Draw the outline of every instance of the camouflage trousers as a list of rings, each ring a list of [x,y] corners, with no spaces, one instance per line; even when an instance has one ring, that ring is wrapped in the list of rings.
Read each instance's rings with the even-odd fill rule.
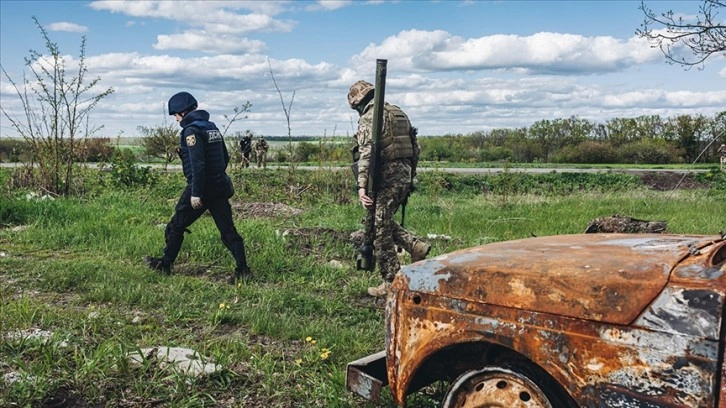
[[[417,238],[394,221],[394,216],[403,201],[409,193],[411,180],[411,167],[406,160],[397,160],[385,164],[382,170],[382,183],[376,196],[375,233],[374,246],[380,273],[385,282],[392,282],[396,274],[400,269],[400,263],[396,251],[396,244],[411,254]]]
[[[266,168],[267,161],[266,152],[262,151],[258,152],[257,152],[256,156],[257,168],[261,167]]]

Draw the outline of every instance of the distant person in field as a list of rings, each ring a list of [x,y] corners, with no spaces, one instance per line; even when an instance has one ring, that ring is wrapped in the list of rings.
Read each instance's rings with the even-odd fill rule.
[[[236,260],[236,268],[228,280],[232,285],[239,279],[252,277],[246,259],[244,241],[234,226],[229,198],[234,194],[232,183],[226,171],[230,158],[222,135],[215,124],[209,121],[210,114],[206,111],[197,109],[198,104],[195,98],[187,92],[181,92],[172,96],[168,102],[169,115],[173,115],[182,128],[180,135],[180,153],[184,175],[188,183],[176,205],[175,212],[165,230],[165,247],[161,258],[146,256],[145,261],[149,268],[165,274],[170,274],[184,239],[184,232],[208,209],[221,236],[221,240]]]
[[[251,162],[250,157],[252,150],[252,144],[253,136],[252,132],[248,131],[245,137],[242,137],[240,141],[240,148],[243,155],[242,163],[244,168],[248,168]]]
[[[430,245],[421,240],[395,222],[393,216],[409,195],[418,160],[420,147],[416,138],[416,133],[407,116],[399,107],[385,103],[383,117],[383,129],[379,146],[380,160],[376,165],[380,167],[381,180],[376,194],[374,247],[379,269],[383,282],[380,286],[368,288],[368,294],[375,297],[386,297],[391,283],[400,269],[400,265],[395,246],[397,245],[410,253],[413,262],[423,260],[430,252]],[[370,158],[372,153],[374,104],[374,86],[366,81],[358,81],[351,86],[348,95],[349,106],[358,112],[360,117],[355,135],[358,153],[358,166],[357,183],[359,200],[364,207],[369,209],[374,203],[367,190],[368,179],[373,176],[370,172]]]
[[[723,170],[726,165],[726,144],[722,144],[718,150],[718,151],[720,155],[720,169]]]
[[[267,156],[267,152],[269,148],[268,144],[265,140],[263,135],[261,135],[257,142],[255,146],[256,157],[257,163],[257,168],[261,167],[266,168]]]

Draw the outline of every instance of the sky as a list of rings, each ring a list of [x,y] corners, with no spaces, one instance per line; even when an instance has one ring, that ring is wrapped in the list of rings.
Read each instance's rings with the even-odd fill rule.
[[[402,107],[422,136],[470,133],[494,129],[527,127],[540,120],[577,117],[604,124],[611,119],[649,115],[674,116],[682,114],[712,116],[726,108],[726,58],[722,55],[712,56],[701,69],[668,64],[660,50],[635,34],[645,18],[637,0],[579,1],[434,1],[412,0],[388,1],[150,1],[30,1],[0,0],[0,64],[12,81],[21,85],[29,71],[24,62],[31,50],[46,53],[45,42],[32,17],[36,18],[64,55],[69,76],[78,61],[83,37],[88,79],[101,78],[91,96],[113,87],[114,93],[100,101],[89,118],[90,128],[102,127],[95,136],[138,137],[140,126],[151,127],[174,123],[166,113],[167,99],[177,92],[190,91],[221,129],[227,126],[236,109],[251,104],[247,117],[230,124],[228,134],[247,130],[270,136],[348,136],[354,133],[359,115],[347,105],[348,88],[360,78],[375,84],[376,60],[386,60],[385,100]],[[701,1],[646,1],[655,12],[672,10],[687,20],[695,18]],[[20,114],[18,97],[11,81],[4,74],[0,79],[0,105],[13,115]],[[17,136],[6,117],[0,115],[0,136]]]

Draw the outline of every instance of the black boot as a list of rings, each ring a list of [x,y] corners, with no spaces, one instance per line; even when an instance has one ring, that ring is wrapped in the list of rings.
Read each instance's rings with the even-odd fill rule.
[[[153,270],[157,271],[163,274],[167,275],[171,273],[171,265],[163,261],[163,259],[149,256],[145,256],[144,260],[149,268]]]
[[[227,280],[228,284],[234,285],[242,280],[246,281],[252,278],[252,274],[250,269],[247,265],[242,268],[236,268],[233,275],[230,276]]]

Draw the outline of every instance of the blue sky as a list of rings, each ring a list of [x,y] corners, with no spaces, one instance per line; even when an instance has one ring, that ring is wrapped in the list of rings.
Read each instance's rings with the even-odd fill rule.
[[[253,1],[26,1],[0,0],[0,63],[15,82],[22,82],[23,60],[31,50],[46,51],[43,40],[31,17],[36,16],[73,67],[78,55],[82,35],[87,39],[86,59],[90,77],[101,77],[99,91],[110,86],[116,91],[97,106],[91,117],[92,126],[104,126],[99,136],[138,136],[138,127],[160,125],[171,119],[163,114],[168,98],[182,89],[191,92],[219,125],[226,124],[223,117],[248,101],[253,105],[247,119],[234,123],[229,132],[249,130],[264,135],[287,135],[288,127],[280,96],[290,111],[291,135],[352,135],[358,115],[347,106],[346,94],[350,85],[360,78],[374,83],[376,59],[387,59],[386,101],[402,106],[422,135],[463,134],[497,128],[526,127],[539,120],[576,116],[601,123],[613,118],[656,114],[665,117],[686,114],[712,116],[726,107],[726,59],[722,56],[711,57],[701,71],[667,64],[661,52],[634,34],[644,20],[639,1]],[[646,4],[657,11],[673,10],[692,19],[701,1],[651,1]],[[0,78],[0,103],[7,112],[17,112],[17,97],[8,79]],[[1,136],[15,136],[6,118],[0,115]],[[271,70],[282,95],[278,93],[270,75]]]

